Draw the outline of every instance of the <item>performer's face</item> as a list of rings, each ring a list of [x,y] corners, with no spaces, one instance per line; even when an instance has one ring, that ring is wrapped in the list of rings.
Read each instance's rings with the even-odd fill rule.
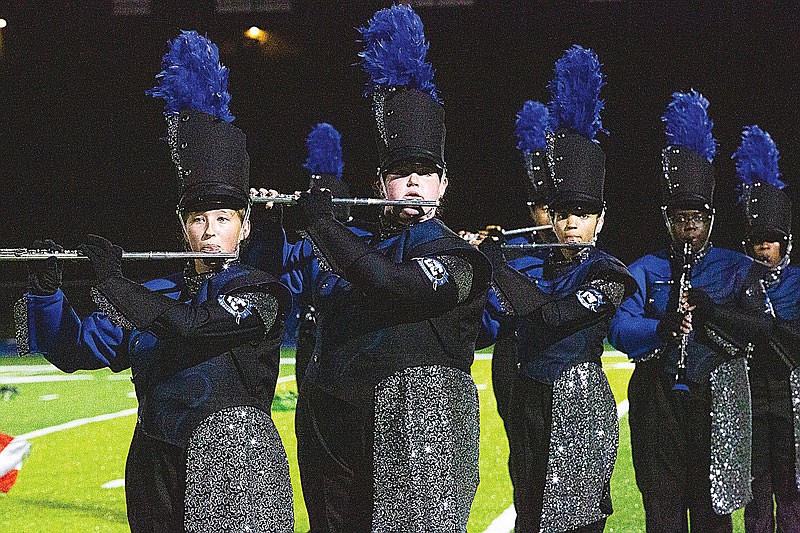
[[[588,243],[592,241],[600,227],[598,227],[601,222],[600,215],[596,213],[587,213],[581,212],[575,213],[566,211],[553,211],[552,216],[553,227],[559,242],[564,243]]]
[[[710,228],[711,215],[707,212],[694,209],[680,209],[669,213],[670,228],[671,238],[674,244],[681,246],[687,242],[691,242],[693,249],[698,250],[703,247],[708,240]]]
[[[440,200],[444,194],[448,183],[446,176],[441,178],[436,168],[427,163],[414,162],[397,164],[386,173],[382,182],[384,187],[384,194],[388,200]],[[392,213],[403,222],[413,222],[425,220],[436,215],[436,207],[419,209],[413,208],[387,208],[387,213]]]
[[[249,220],[245,222],[243,228],[242,217],[238,211],[231,209],[213,209],[213,210],[193,212],[189,213],[185,221],[186,237],[192,251],[199,252],[216,252],[231,253],[235,251],[240,239],[245,239],[249,235],[250,227]]]
[[[539,226],[546,225],[550,225],[550,217],[548,207],[546,204],[529,204],[529,213],[534,225]]]
[[[781,247],[780,242],[774,242],[764,241],[764,242],[751,243],[750,253],[751,257],[766,264],[771,267],[777,266],[781,260]]]

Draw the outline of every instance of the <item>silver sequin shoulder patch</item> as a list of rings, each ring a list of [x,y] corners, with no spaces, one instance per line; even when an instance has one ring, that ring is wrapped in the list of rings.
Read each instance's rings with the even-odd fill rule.
[[[287,459],[280,437],[270,416],[262,410],[248,406],[238,406],[218,411],[210,415],[194,430],[187,448],[185,507],[184,529],[190,532],[217,532],[222,531],[253,532],[292,532],[294,527],[292,489]]]
[[[469,374],[457,369],[439,366],[405,368],[382,381],[375,388],[374,454],[373,464],[374,486],[373,531],[414,532],[465,532],[472,502],[478,486],[479,420],[477,390]]]
[[[791,397],[793,412],[795,451],[795,470],[796,486],[800,491],[800,368],[796,368],[789,374],[789,381],[791,393]]]
[[[27,296],[23,296],[14,303],[13,309],[15,328],[15,337],[17,345],[18,355],[22,356],[30,353],[29,318]]]
[[[752,410],[749,380],[747,370],[747,361],[743,358],[736,358],[722,363],[710,373],[710,379],[712,400],[711,423],[711,459],[710,474],[712,507],[717,514],[724,515],[743,507],[752,499],[751,480]]]
[[[600,505],[611,477],[617,453],[619,434],[615,400],[603,371],[596,363],[586,362],[567,369],[553,385],[552,424],[544,499],[540,528],[544,533],[568,531],[598,521],[606,516],[601,510]]]

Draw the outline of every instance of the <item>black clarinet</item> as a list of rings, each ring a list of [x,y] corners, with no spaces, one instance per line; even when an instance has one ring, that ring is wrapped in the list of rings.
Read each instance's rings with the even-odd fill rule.
[[[687,242],[684,244],[683,257],[683,261],[679,286],[678,311],[681,312],[684,316],[688,315],[691,321],[691,315],[687,308],[688,304],[683,296],[692,288],[691,279],[691,274],[693,258],[692,242]],[[679,393],[689,393],[686,372],[686,364],[688,352],[689,340],[689,334],[685,333],[681,333],[680,342],[680,352],[677,364],[677,371],[672,390]]]

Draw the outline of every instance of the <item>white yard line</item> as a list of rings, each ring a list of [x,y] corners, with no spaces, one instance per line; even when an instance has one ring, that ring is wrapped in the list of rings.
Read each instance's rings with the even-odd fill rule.
[[[508,533],[514,528],[516,517],[516,513],[513,504],[501,513],[498,517],[493,520],[484,533]],[[627,414],[629,407],[629,403],[627,399],[617,404],[617,409],[618,419],[620,419]]]
[[[5,384],[35,383],[65,381],[79,381],[92,380],[95,378],[90,375],[49,375],[47,376],[12,376],[0,377],[0,385]]]
[[[118,412],[100,415],[93,417],[77,419],[61,424],[44,428],[20,435],[15,436],[18,438],[27,440],[38,437],[96,422],[100,422],[126,416],[135,415],[138,408],[129,408]]]

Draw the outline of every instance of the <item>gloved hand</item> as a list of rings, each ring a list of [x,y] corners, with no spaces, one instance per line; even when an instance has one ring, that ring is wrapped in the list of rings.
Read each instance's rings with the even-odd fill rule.
[[[666,343],[670,343],[674,341],[682,334],[681,327],[683,319],[683,314],[676,311],[672,311],[665,314],[659,322],[656,328],[656,332],[660,339]]]
[[[326,218],[333,218],[333,209],[332,194],[330,190],[314,188],[309,191],[301,192],[297,201],[297,205],[301,206],[305,211],[310,224],[318,220]]]
[[[502,250],[502,246],[507,241],[501,231],[496,229],[488,229],[488,234],[479,245],[478,248],[490,261],[492,265],[501,265],[507,262]]]
[[[79,246],[79,251],[83,254],[89,257],[96,274],[97,280],[100,283],[112,277],[122,277],[122,271],[121,262],[123,250],[106,239],[99,236],[91,234],[87,236],[87,242]]]
[[[688,304],[694,307],[692,314],[693,323],[697,326],[704,324],[712,320],[717,305],[703,289],[691,288],[688,294]]]
[[[31,261],[27,262],[28,270],[28,288],[30,293],[39,296],[49,296],[54,294],[61,286],[63,274],[63,266],[61,262],[54,257],[49,257],[48,259]],[[63,252],[64,248],[49,238],[43,241],[39,240],[34,241],[33,248],[55,252]]]

